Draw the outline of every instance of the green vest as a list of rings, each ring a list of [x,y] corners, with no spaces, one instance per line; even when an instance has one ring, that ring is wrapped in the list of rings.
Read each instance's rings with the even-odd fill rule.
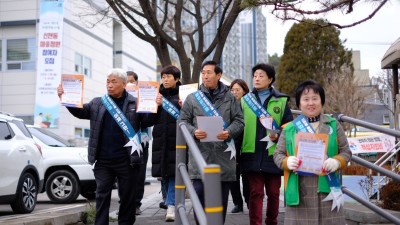
[[[284,175],[285,177],[285,198],[286,204],[291,206],[299,204],[299,176],[291,171],[285,171]],[[286,125],[284,129],[286,140],[286,147],[288,156],[293,156],[295,152],[295,137],[297,130],[292,121]],[[328,146],[327,151],[328,157],[332,157],[338,154],[338,149],[337,137],[336,126],[336,121],[333,117],[328,116],[330,120],[328,126],[330,126],[333,130],[332,134],[329,134],[328,141]],[[318,181],[318,191],[324,193],[330,193],[330,188],[324,175],[320,175]]]
[[[255,140],[257,128],[257,122],[259,119],[249,106],[245,102],[242,97],[241,102],[243,112],[245,125],[244,130],[244,134],[243,139],[242,148],[241,152],[246,153],[255,153],[255,143],[259,140]],[[281,121],[284,114],[286,104],[287,100],[287,97],[279,97],[279,98],[272,96],[268,102],[267,107],[267,111],[273,118],[276,122],[278,126],[281,126]],[[268,150],[269,155],[272,155],[275,150],[276,145],[272,145]]]

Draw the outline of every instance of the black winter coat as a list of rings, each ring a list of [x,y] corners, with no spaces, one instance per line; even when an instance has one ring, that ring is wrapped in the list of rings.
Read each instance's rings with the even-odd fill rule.
[[[157,114],[158,118],[154,126],[152,134],[153,138],[152,151],[152,177],[175,177],[176,151],[176,119],[172,116],[160,106],[159,106]],[[180,82],[178,82],[176,87],[171,89],[171,88],[166,89],[161,83],[160,88],[160,94],[162,94],[164,98],[171,102],[172,104],[180,110],[180,107],[178,103],[179,99],[179,88]]]
[[[90,164],[94,164],[96,160],[97,152],[100,146],[99,146],[103,122],[104,115],[108,112],[102,102],[101,97],[96,97],[88,103],[83,105],[83,108],[76,108],[66,107],[72,115],[80,119],[86,119],[90,120],[90,134],[88,148],[88,160]],[[123,93],[127,95],[123,106],[123,111],[126,117],[129,121],[136,132],[142,128],[153,126],[154,122],[155,115],[148,113],[136,113],[136,98],[126,92]],[[127,151],[127,158],[130,154],[130,147],[126,147]],[[126,142],[130,141],[125,135]]]

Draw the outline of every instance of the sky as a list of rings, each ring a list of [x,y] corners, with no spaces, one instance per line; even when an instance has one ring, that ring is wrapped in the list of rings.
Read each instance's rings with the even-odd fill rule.
[[[380,11],[371,19],[353,27],[340,29],[340,36],[341,40],[348,39],[344,45],[347,49],[359,50],[361,57],[361,69],[368,69],[370,77],[377,76],[381,73],[381,61],[384,55],[392,43],[396,41],[400,36],[400,0],[393,0],[386,3]],[[269,12],[271,8],[264,8],[263,11],[267,18],[267,52],[271,55],[277,52],[279,56],[283,54],[284,41],[286,34],[294,22],[291,21],[285,22],[278,20]],[[354,9],[354,13],[350,15],[326,15],[331,22],[335,22],[343,25],[357,21],[358,18],[368,15],[372,12],[372,6],[361,3],[360,7]]]

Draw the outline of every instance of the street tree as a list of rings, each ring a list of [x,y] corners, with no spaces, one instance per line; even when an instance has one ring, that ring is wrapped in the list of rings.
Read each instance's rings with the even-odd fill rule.
[[[325,26],[334,26],[338,28],[346,28],[355,26],[372,18],[380,11],[385,4],[389,2],[388,0],[361,1],[347,0],[342,0],[338,1],[334,0],[288,0],[284,1],[272,0],[244,0],[243,5],[245,7],[250,7],[267,6],[272,8],[271,13],[277,18],[283,21],[291,20],[300,22],[309,19],[314,19],[317,17],[326,17],[332,14],[341,15],[341,19],[347,16],[352,19],[346,19],[341,21],[346,21],[345,23],[340,21],[326,21]],[[358,13],[361,6],[365,9],[366,4],[369,6],[369,10],[362,10],[364,13]],[[350,17],[354,12],[358,12],[357,18]]]
[[[364,115],[365,110],[368,109],[368,104],[366,104],[371,95],[374,89],[370,84],[369,77],[365,77],[361,75],[358,76],[349,69],[347,69],[342,72],[331,78],[330,83],[324,86],[325,92],[326,102],[324,108],[324,113],[341,113],[348,116],[361,119]],[[349,123],[343,123],[342,126],[346,129],[344,130],[350,131],[352,127],[357,127]]]
[[[280,58],[281,60],[280,55],[279,57],[277,53],[272,54],[274,55],[269,55],[268,53],[268,60],[269,64],[273,65],[276,71],[279,65],[280,61]]]
[[[352,73],[353,67],[351,61],[352,56],[351,51],[346,50],[342,42],[339,37],[340,31],[334,27],[320,27],[326,23],[320,19],[312,21],[308,20],[299,23],[295,23],[288,32],[285,38],[284,51],[278,69],[279,78],[276,83],[279,90],[294,97],[294,92],[297,85],[302,81],[308,79],[312,79],[324,85],[332,81],[335,76],[344,72],[344,69],[350,68]]]
[[[127,0],[106,0],[107,8],[99,8],[93,7],[98,15],[108,19],[112,18],[122,23],[134,34],[139,38],[151,44],[154,48],[162,66],[169,65],[173,63],[179,64],[182,72],[182,81],[185,83],[193,83],[198,82],[201,65],[206,58],[211,56],[213,61],[220,62],[225,43],[232,26],[239,14],[243,9],[240,5],[242,1],[238,0],[204,1],[164,0],[139,0],[135,1]],[[178,62],[173,61],[174,55]]]

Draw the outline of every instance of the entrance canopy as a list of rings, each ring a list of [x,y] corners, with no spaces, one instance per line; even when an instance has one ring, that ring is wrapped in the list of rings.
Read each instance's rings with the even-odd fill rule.
[[[400,36],[389,48],[384,55],[381,61],[381,68],[384,69],[392,69],[394,64],[399,65],[400,63]]]

